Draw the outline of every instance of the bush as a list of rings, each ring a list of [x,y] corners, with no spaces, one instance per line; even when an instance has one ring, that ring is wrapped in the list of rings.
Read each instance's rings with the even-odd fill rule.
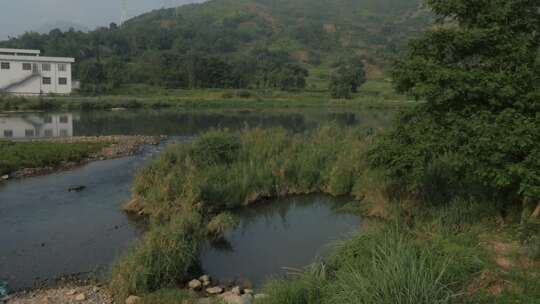
[[[123,302],[126,297],[133,294],[140,295],[156,291],[163,288],[172,287],[190,278],[189,273],[198,260],[198,245],[202,219],[197,212],[185,212],[179,215],[175,215],[167,225],[153,225],[142,239],[136,243],[126,256],[122,257],[113,267],[111,285],[119,302]]]

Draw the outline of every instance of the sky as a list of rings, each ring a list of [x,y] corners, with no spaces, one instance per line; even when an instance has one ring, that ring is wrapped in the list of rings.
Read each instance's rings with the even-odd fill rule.
[[[23,33],[27,31],[37,30],[47,25],[54,24],[58,22],[67,22],[83,26],[87,28],[92,29],[98,26],[107,26],[112,22],[119,22],[121,15],[121,0],[0,0],[0,40],[6,39],[10,36],[15,36]],[[128,16],[132,17],[148,11],[166,6],[180,5],[195,2],[202,2],[199,0],[128,0]]]

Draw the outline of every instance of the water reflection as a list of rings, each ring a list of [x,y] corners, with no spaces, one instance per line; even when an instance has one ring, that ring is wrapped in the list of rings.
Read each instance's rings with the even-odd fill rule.
[[[44,138],[61,137],[69,137],[73,136],[73,127],[74,115],[70,113],[64,113],[60,114],[29,114],[4,116],[0,116],[0,139]]]
[[[219,242],[208,242],[202,245],[201,262],[204,271],[219,280],[249,281],[259,287],[269,277],[283,275],[286,268],[295,268],[299,269],[313,262],[317,255],[323,254],[330,244],[339,239],[349,236],[352,231],[358,229],[360,220],[357,216],[336,212],[334,208],[348,202],[348,198],[339,199],[320,195],[312,195],[265,202],[251,208],[241,210],[238,214],[242,220],[239,227],[225,234],[225,238]]]

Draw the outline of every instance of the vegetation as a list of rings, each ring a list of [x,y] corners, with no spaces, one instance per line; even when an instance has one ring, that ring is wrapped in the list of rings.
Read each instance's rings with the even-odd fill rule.
[[[197,259],[197,250],[202,228],[200,217],[196,211],[185,210],[185,212],[174,216],[167,225],[154,225],[144,237],[134,245],[129,254],[123,257],[114,265],[111,285],[119,299],[124,299],[133,294],[150,293],[168,287],[175,287],[178,283],[189,279],[188,275],[194,266]]]
[[[73,77],[81,80],[83,92],[87,94],[102,94],[114,91],[122,84],[147,84],[170,88],[274,88],[286,90],[303,89],[306,83],[307,72],[311,67],[326,66],[337,56],[343,54],[365,54],[361,57],[379,66],[398,51],[408,37],[416,35],[429,20],[429,15],[419,10],[419,0],[382,0],[340,1],[339,5],[329,0],[214,0],[199,4],[188,5],[177,8],[156,10],[132,19],[120,26],[114,23],[87,33],[72,30],[65,32],[54,30],[47,34],[29,33],[0,43],[4,47],[40,49],[48,56],[69,56],[77,58]]]
[[[110,143],[62,143],[40,142],[22,142],[0,141],[0,171],[0,175],[9,174],[25,168],[33,168],[54,167],[66,162],[75,162],[80,161],[97,152]]]
[[[292,277],[271,281],[265,288],[269,296],[260,302],[267,304],[280,303],[536,303],[540,297],[539,234],[539,134],[538,97],[540,29],[539,4],[534,1],[510,0],[483,1],[447,0],[427,0],[441,22],[412,43],[409,53],[396,64],[393,74],[397,89],[425,102],[403,112],[393,130],[382,136],[371,137],[360,130],[325,126],[311,133],[292,134],[280,129],[243,131],[238,134],[224,131],[213,131],[188,144],[172,146],[155,162],[138,175],[133,191],[154,223],[167,223],[173,215],[196,208],[204,224],[216,214],[266,198],[284,195],[322,192],[334,195],[349,195],[361,201],[362,214],[368,219],[363,231],[350,240],[338,245],[334,255],[309,267]]]
[[[357,93],[359,87],[365,83],[366,77],[363,62],[354,58],[347,61],[338,62],[336,70],[331,77],[329,89],[333,98],[341,98],[350,99],[352,93]]]
[[[266,89],[237,90],[233,89],[194,89],[190,90],[176,89],[168,89],[157,86],[141,85],[124,85],[112,91],[110,95],[90,96],[73,96],[69,97],[53,96],[34,98],[0,96],[0,111],[56,110],[99,110],[115,108],[137,109],[146,108],[159,108],[184,109],[203,108],[219,109],[226,108],[242,108],[259,109],[278,108],[353,107],[357,108],[366,107],[401,107],[411,104],[405,97],[395,92],[390,81],[378,78],[367,81],[350,100],[336,100],[329,98],[328,93],[323,90],[285,91]]]

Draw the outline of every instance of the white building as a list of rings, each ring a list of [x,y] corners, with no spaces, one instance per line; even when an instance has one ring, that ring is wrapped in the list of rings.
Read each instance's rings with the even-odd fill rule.
[[[40,50],[7,49],[5,48],[0,48],[0,94],[5,93],[21,95],[62,94],[71,94],[73,86],[72,84],[71,65],[75,62],[74,58],[54,57],[48,57],[40,56]]]

